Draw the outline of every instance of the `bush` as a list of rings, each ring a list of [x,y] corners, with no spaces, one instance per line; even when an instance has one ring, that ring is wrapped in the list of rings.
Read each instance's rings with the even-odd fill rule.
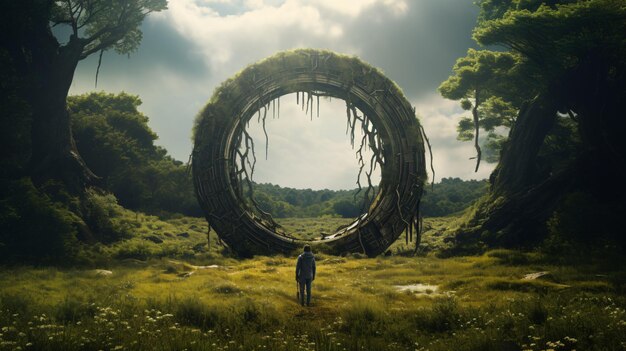
[[[133,225],[127,221],[121,221],[115,222],[111,219],[121,213],[118,213],[119,206],[117,200],[113,194],[100,194],[96,191],[92,189],[87,191],[85,199],[83,202],[83,218],[85,222],[94,235],[97,241],[105,243],[110,243],[120,239],[130,237],[130,227]]]
[[[0,261],[6,263],[70,263],[75,258],[78,251],[77,229],[80,224],[81,219],[68,209],[67,205],[52,201],[49,196],[37,190],[28,177],[14,181],[4,180],[0,181],[0,235]]]
[[[624,212],[624,204],[620,203],[612,203],[601,201],[592,195],[581,192],[575,192],[567,195],[558,209],[548,221],[548,227],[552,242],[559,240],[576,244],[585,244],[585,245],[607,241],[617,241],[622,243],[626,242],[623,234],[623,225],[621,225],[621,218]],[[619,222],[619,228],[616,227]]]

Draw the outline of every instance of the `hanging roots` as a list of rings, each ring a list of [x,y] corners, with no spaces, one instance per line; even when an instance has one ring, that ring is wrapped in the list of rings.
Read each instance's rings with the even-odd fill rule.
[[[346,101],[346,116],[347,122],[346,133],[349,137],[353,150],[358,129],[362,135],[355,153],[359,167],[356,182],[358,188],[354,195],[354,200],[364,190],[361,180],[363,174],[368,182],[361,201],[361,212],[366,212],[375,195],[375,186],[372,182],[372,176],[377,167],[382,167],[384,160],[383,147],[381,138],[370,119],[364,114],[359,114],[358,110],[350,101]],[[269,224],[273,228],[281,228],[279,224],[275,222],[271,214],[261,209],[254,197],[253,177],[256,160],[255,143],[244,126],[244,121],[239,121],[242,125],[236,142],[239,146],[236,151],[237,157],[236,168],[239,184],[239,196],[249,201],[252,206],[252,212]],[[261,124],[265,139],[265,158],[268,159],[269,138],[266,126],[268,111],[271,105],[273,119],[280,115],[280,97],[260,107],[257,112],[257,123]],[[313,119],[314,99],[316,100],[316,115],[319,119],[320,97],[329,97],[323,93],[308,91],[296,92],[296,103],[301,106],[302,110]],[[364,155],[368,148],[372,151],[371,159],[365,160]],[[357,220],[361,220],[362,216]]]

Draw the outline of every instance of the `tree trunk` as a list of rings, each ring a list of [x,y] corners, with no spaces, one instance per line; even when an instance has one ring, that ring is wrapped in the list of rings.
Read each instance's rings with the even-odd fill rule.
[[[491,187],[490,192],[467,223],[457,231],[452,239],[455,243],[452,253],[469,252],[480,249],[482,245],[510,247],[535,243],[545,235],[545,222],[550,217],[565,191],[571,183],[570,168],[553,175],[539,166],[538,155],[547,135],[555,124],[557,110],[555,100],[549,94],[541,94],[521,108],[515,125],[509,133],[509,139],[502,151],[500,162],[490,177]]]
[[[26,44],[31,60],[27,66],[27,75],[32,81],[33,88],[28,97],[32,110],[32,123],[31,128],[32,150],[29,169],[31,177],[36,184],[40,185],[51,179],[61,181],[69,192],[73,194],[82,194],[86,184],[95,177],[85,164],[78,152],[72,136],[70,118],[67,108],[67,97],[74,73],[84,46],[83,42],[73,35],[67,45],[61,47],[51,32],[47,23],[40,23],[33,36],[32,41]]]
[[[515,124],[509,134],[509,139],[502,151],[500,160],[490,179],[492,186],[492,193],[497,196],[502,195],[511,195],[521,192],[545,179],[548,174],[542,174],[538,168],[537,157],[539,151],[556,120],[557,104],[546,94],[541,94],[531,101],[522,106]]]

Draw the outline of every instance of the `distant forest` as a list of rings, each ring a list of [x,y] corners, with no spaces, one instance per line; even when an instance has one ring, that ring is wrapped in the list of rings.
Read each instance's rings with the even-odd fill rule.
[[[349,190],[319,190],[284,188],[277,185],[267,184],[255,184],[255,198],[262,209],[271,213],[275,218],[296,217],[311,217],[328,216],[355,217],[362,213],[362,197],[356,194],[359,189]],[[421,201],[421,214],[426,217],[436,217],[449,215],[464,209],[488,191],[488,182],[484,180],[479,181],[475,180],[465,181],[458,178],[443,178],[440,183],[436,183],[432,188],[428,186]]]

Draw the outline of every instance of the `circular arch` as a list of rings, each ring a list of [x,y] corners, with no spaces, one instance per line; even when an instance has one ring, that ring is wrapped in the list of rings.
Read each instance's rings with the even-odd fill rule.
[[[291,253],[305,243],[326,245],[327,250],[336,253],[362,252],[371,257],[382,253],[406,230],[417,229],[419,204],[426,178],[424,144],[420,126],[413,109],[397,86],[378,70],[355,57],[346,56],[323,50],[300,49],[279,53],[248,67],[221,85],[198,116],[194,128],[194,147],[192,155],[192,168],[195,192],[209,225],[230,248],[242,257],[260,254]],[[301,240],[278,232],[274,226],[250,210],[242,193],[236,164],[238,143],[248,121],[265,106],[284,95],[299,92],[334,97],[346,101],[347,109],[357,108],[370,120],[381,139],[381,180],[375,197],[367,212],[360,216],[350,225],[323,239],[311,241]]]

